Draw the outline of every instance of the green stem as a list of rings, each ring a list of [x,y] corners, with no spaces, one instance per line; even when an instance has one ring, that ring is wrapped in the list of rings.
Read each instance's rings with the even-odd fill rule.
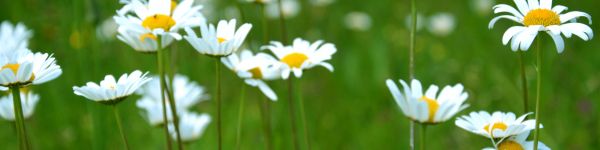
[[[165,92],[164,92],[166,87],[161,83],[164,79],[164,66],[162,65],[164,60],[163,61],[162,38],[159,36],[157,40],[158,45],[157,56],[157,64],[159,75],[159,80],[161,96],[163,115],[164,124],[163,126],[165,134],[165,136],[167,144],[167,149],[170,150],[172,149],[172,144],[170,139],[170,135],[168,129],[168,121],[166,105],[166,97]]]
[[[163,72],[161,81],[163,86],[164,86],[164,91],[162,92],[166,92],[168,97],[167,100],[168,100],[172,115],[174,126],[176,133],[176,139],[178,147],[179,150],[183,150],[183,146],[184,146],[182,142],[181,137],[179,126],[179,121],[176,104],[175,102],[175,98],[174,98],[172,86],[168,86],[173,84],[167,84],[167,80],[165,77],[165,72]],[[169,69],[169,65],[165,64],[164,65],[165,61],[162,62],[163,67],[164,67],[168,68],[166,70],[168,71],[172,69]],[[166,57],[164,55],[164,53],[162,57]]]
[[[216,95],[217,115],[217,122],[218,142],[218,150],[222,150],[222,127],[221,100],[221,80],[220,82],[221,70],[220,57],[216,57],[215,61],[216,77]]]
[[[13,103],[15,118],[15,125],[17,128],[17,136],[19,140],[20,145],[20,149],[25,149],[25,150],[29,149],[28,140],[26,136],[26,128],[24,123],[24,119],[21,100],[20,90],[18,86],[13,86],[15,87],[10,87],[11,92],[12,90],[13,99]]]
[[[522,84],[523,96],[523,101],[524,113],[528,113],[529,112],[528,107],[528,88],[526,75],[524,63],[524,53],[523,51],[519,51],[519,60],[521,75]]]
[[[416,46],[416,42],[417,22],[417,15],[416,0],[411,0],[411,26],[410,39],[409,60],[409,80],[415,79],[414,78],[414,74],[415,62],[414,58]],[[416,149],[415,148],[414,138],[415,136],[414,131],[415,133],[415,126],[413,121],[410,121],[410,135],[409,148],[412,150]]]
[[[282,35],[281,39],[284,44],[288,43],[287,42],[287,33],[285,21],[285,17],[283,11],[282,0],[278,0],[279,17],[281,29],[281,35]]]
[[[295,150],[299,149],[298,139],[297,138],[297,134],[296,119],[293,95],[293,77],[290,77],[288,80],[288,106],[289,114],[291,122],[292,134],[292,138],[294,145]]]
[[[302,98],[300,98],[299,101],[300,112],[302,121],[303,121],[303,128],[305,144],[308,150],[312,149],[311,148],[310,143],[308,136],[309,137],[307,125],[306,112],[305,114],[304,102]],[[298,84],[300,90],[300,84]]]
[[[125,149],[129,150],[129,147],[125,132],[124,131],[122,125],[120,116],[118,112],[118,110],[116,106],[117,105],[112,105],[113,109],[113,110],[118,127],[119,131],[120,131],[121,137],[124,143],[125,147]]]
[[[266,15],[265,6],[265,4],[263,3],[257,3],[258,6],[261,14],[262,27],[263,33],[263,42],[264,44],[268,43],[269,35],[268,23]]]
[[[263,126],[263,132],[264,132],[266,149],[268,150],[272,150],[273,148],[272,149],[271,128],[271,121],[270,117],[271,117],[269,109],[270,107],[270,101],[265,95],[264,100],[259,99],[259,103],[258,103],[261,115],[262,122]]]
[[[241,137],[242,125],[244,110],[245,92],[245,85],[242,85],[240,95],[240,101],[239,108],[237,129],[236,144],[236,149],[241,149]]]
[[[426,131],[427,125],[425,124],[421,124],[421,131],[420,135],[421,134],[420,138],[421,138],[419,142],[420,144],[420,150],[425,150],[426,148],[424,147],[426,147],[425,143],[426,135]]]
[[[542,53],[541,43],[542,39],[540,36],[537,42],[537,79],[536,100],[535,117],[536,127],[535,125],[534,140],[534,150],[537,150],[538,148],[540,120],[540,101],[541,97],[542,77],[542,59],[543,51]]]

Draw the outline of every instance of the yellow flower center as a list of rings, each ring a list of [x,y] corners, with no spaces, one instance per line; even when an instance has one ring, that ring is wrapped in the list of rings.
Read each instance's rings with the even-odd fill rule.
[[[261,79],[263,76],[260,68],[258,67],[256,67],[251,69],[248,71],[252,74],[252,78],[259,79]]]
[[[225,38],[217,37],[217,39],[218,43],[222,43],[226,41],[226,39]]]
[[[536,25],[550,26],[551,25],[558,25],[561,23],[559,15],[551,10],[547,9],[536,9],[529,11],[525,17],[524,18],[523,22],[525,26]]]
[[[300,53],[291,53],[282,58],[281,61],[285,63],[289,66],[293,68],[300,68],[302,65],[308,58],[309,57],[304,54]]]
[[[490,124],[489,124],[485,126],[484,125],[484,130],[491,134],[492,134],[492,132],[490,132],[496,129],[499,129],[503,131],[505,131],[506,130],[508,126],[505,123],[501,122],[495,122],[493,125],[491,131],[490,128]]]
[[[439,105],[437,101],[431,98],[424,96],[423,95],[420,99],[421,101],[425,101],[427,103],[429,110],[429,119],[428,117],[429,122],[433,122],[434,120],[435,113],[436,113],[439,107]]]
[[[523,150],[525,149],[521,146],[522,145],[516,142],[511,140],[506,140],[508,141],[505,141],[499,144],[497,148],[499,149],[497,150]]]
[[[145,42],[146,39],[148,38],[153,40],[157,40],[157,38],[154,34],[150,33],[145,33],[147,34],[142,34],[139,38],[140,41]]]
[[[13,70],[12,71],[14,74],[16,76],[18,72],[20,65],[21,64],[7,64],[3,66],[2,67],[0,70],[7,69]],[[30,82],[31,81],[35,79],[35,74],[34,76],[33,72],[30,78]]]
[[[161,28],[165,30],[165,31],[169,31],[171,27],[175,25],[176,23],[170,16],[159,14],[155,14],[157,15],[150,16],[145,19],[142,23],[142,26],[151,30],[158,29],[156,28]]]

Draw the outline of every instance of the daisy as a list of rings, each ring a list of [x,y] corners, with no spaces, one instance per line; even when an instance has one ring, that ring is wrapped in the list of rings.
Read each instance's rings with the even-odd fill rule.
[[[200,10],[203,6],[199,5],[193,6],[194,0],[183,0],[179,5],[176,1],[170,0],[132,0],[130,1],[121,1],[126,4],[121,9],[117,11],[117,15],[113,17],[115,21],[119,26],[119,33],[118,38],[122,41],[131,46],[136,50],[144,52],[155,52],[159,49],[157,40],[160,38],[162,42],[162,48],[167,46],[174,40],[180,40],[182,36],[177,32],[181,29],[187,27],[196,27],[206,21]]]
[[[237,51],[244,41],[252,26],[251,24],[246,23],[242,25],[236,30],[236,21],[237,20],[233,19],[229,21],[221,20],[216,27],[212,24],[206,24],[204,23],[200,25],[200,31],[202,37],[198,37],[196,33],[189,27],[185,29],[187,35],[183,37],[200,53],[206,55],[212,56],[219,57],[227,56]]]
[[[148,74],[137,70],[129,74],[123,74],[117,81],[113,75],[108,75],[101,81],[99,85],[93,82],[89,82],[84,86],[80,87],[74,86],[73,89],[75,94],[86,98],[99,103],[110,105],[115,105],[123,100],[135,92],[139,88],[146,83],[152,79],[145,76]]]
[[[278,58],[283,69],[282,70],[281,75],[283,79],[287,79],[292,71],[296,77],[302,77],[303,70],[312,68],[316,66],[321,66],[333,72],[334,69],[332,65],[326,61],[331,59],[333,55],[337,50],[334,44],[328,43],[323,44],[323,41],[317,41],[311,44],[311,43],[305,40],[297,38],[293,41],[293,45],[288,46],[284,46],[281,42],[271,42],[271,45],[263,46],[262,49],[268,49],[275,54],[276,57]]]
[[[249,50],[243,50],[239,55],[233,54],[220,60],[231,70],[237,73],[239,77],[245,80],[246,84],[254,87],[258,87],[268,98],[274,101],[277,101],[277,96],[273,90],[263,81],[266,80],[273,80],[281,78],[277,59],[276,59],[270,55],[263,53],[252,54]]]
[[[448,13],[439,13],[430,17],[428,23],[428,30],[433,34],[437,36],[444,37],[450,35],[454,30],[456,26],[455,19],[455,18],[452,14]]]
[[[494,112],[491,116],[488,112],[482,111],[478,112],[472,112],[467,116],[463,116],[457,119],[455,122],[456,125],[470,132],[484,136],[490,138],[505,138],[511,136],[517,135],[535,129],[535,119],[525,120],[525,118],[528,114],[523,115],[518,118],[516,118],[514,113],[509,112],[505,113],[503,112]]]
[[[402,93],[396,84],[392,80],[388,79],[386,83],[395,100],[403,113],[410,119],[420,123],[426,123],[433,124],[443,122],[450,119],[452,117],[457,113],[468,107],[468,105],[464,103],[468,96],[461,84],[458,84],[454,86],[445,86],[438,95],[439,86],[431,85],[424,93],[420,81],[416,80],[412,80],[410,87],[404,80],[400,80],[404,90]]]
[[[61,67],[57,65],[55,59],[51,54],[41,53],[33,53],[28,50],[22,50],[18,51],[7,52],[0,55],[0,86],[8,87],[13,86],[26,86],[32,84],[36,85],[44,83],[54,79],[61,75],[62,73]]]
[[[372,20],[370,16],[366,13],[362,12],[350,12],[345,16],[345,20],[344,21],[347,28],[352,30],[359,31],[367,31],[371,28],[372,24]]]
[[[157,126],[163,124],[164,122],[160,90],[160,85],[158,77],[152,77],[152,80],[140,88],[136,93],[142,96],[142,98],[136,102],[137,107],[145,111],[145,116],[149,122],[153,126]],[[196,83],[191,81],[186,77],[182,75],[175,75],[175,78],[173,80],[173,89],[175,101],[176,109],[178,113],[183,113],[196,104],[202,101],[208,100],[209,96],[205,92],[205,88],[201,86]],[[170,106],[167,99],[165,99],[165,102],[167,110],[168,121],[171,121],[172,118]]]
[[[39,100],[39,95],[35,94],[31,92],[25,92],[21,91],[21,102],[23,107],[22,108],[24,118],[26,119],[32,116],[34,112],[34,110]],[[0,98],[0,118],[11,121],[15,121],[14,109],[13,100],[13,95],[9,95],[4,97]]]
[[[211,117],[207,114],[201,114],[201,115],[194,113],[184,113],[181,118],[179,124],[179,128],[181,132],[181,140],[185,142],[190,142],[197,139],[201,137],[209,123],[211,122]],[[175,132],[173,123],[169,123],[168,129],[171,134],[172,138],[176,138],[176,132]]]
[[[299,1],[297,0],[281,0],[282,10],[280,11],[279,7],[279,3],[267,3],[266,8],[267,17],[271,19],[279,19],[280,17],[280,12],[283,12],[283,17],[286,18],[292,18],[297,16],[301,10],[301,6]]]
[[[489,28],[491,29],[498,20],[503,19],[508,19],[521,24],[516,26],[511,27],[505,32],[502,41],[505,46],[511,40],[511,47],[513,51],[520,50],[527,51],[539,32],[546,32],[553,40],[557,49],[558,53],[562,53],[564,49],[564,42],[561,33],[567,38],[569,38],[573,35],[575,35],[586,41],[591,39],[593,35],[592,29],[587,25],[576,22],[576,18],[583,17],[587,18],[590,24],[592,23],[591,16],[586,13],[578,11],[563,13],[568,8],[561,5],[552,6],[552,0],[528,0],[527,2],[524,0],[514,0],[518,10],[506,4],[501,4],[494,6],[494,13],[508,13],[510,14],[497,16],[490,21]]]
[[[524,132],[520,134],[515,136],[511,136],[510,138],[506,139],[501,142],[497,144],[495,148],[485,148],[482,150],[533,150],[534,146],[533,141],[526,141],[527,137],[529,136],[530,132]],[[538,149],[539,150],[549,150],[551,149],[541,142],[539,142]]]
[[[0,28],[0,53],[2,53],[8,51],[13,51],[25,49],[28,45],[28,41],[32,36],[32,32],[25,27],[22,23],[19,23],[14,26],[9,22],[5,21],[1,23]]]

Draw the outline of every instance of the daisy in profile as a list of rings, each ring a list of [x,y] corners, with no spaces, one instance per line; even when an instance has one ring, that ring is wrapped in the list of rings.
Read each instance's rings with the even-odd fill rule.
[[[73,88],[75,94],[84,97],[88,99],[102,104],[111,105],[116,105],[127,97],[131,95],[139,88],[146,83],[152,79],[145,76],[148,74],[137,70],[129,74],[123,74],[117,81],[113,75],[108,75],[98,84],[91,82],[89,82],[84,86],[79,87],[75,86]]]
[[[323,44],[323,41],[317,41],[313,43],[299,38],[296,38],[291,46],[285,46],[280,42],[271,42],[271,45],[263,46],[262,49],[264,50],[268,49],[278,58],[282,67],[281,75],[283,79],[288,79],[291,72],[298,78],[302,76],[303,70],[312,68],[316,66],[321,66],[333,72],[334,69],[332,65],[326,61],[331,59],[333,54],[335,54],[337,50],[334,44],[328,43]]]
[[[20,92],[21,96],[21,99],[23,115],[25,119],[30,118],[33,114],[36,106],[39,100],[39,95],[35,94],[34,93],[29,91],[27,92],[22,91]],[[7,95],[9,96],[1,97],[0,100],[0,118],[11,121],[15,121],[13,97],[12,95]]]
[[[201,137],[209,123],[211,122],[211,117],[207,114],[199,114],[193,113],[189,112],[191,113],[184,113],[181,117],[181,119],[178,126],[181,132],[181,140],[184,142],[191,142]],[[170,133],[173,138],[176,138],[176,133],[174,129],[174,124],[171,122],[168,127]]]
[[[524,132],[518,135],[509,137],[509,138],[504,140],[499,143],[496,144],[495,147],[490,147],[482,149],[484,150],[534,150],[534,146],[533,141],[526,141],[527,137],[529,136],[530,132]],[[551,149],[544,144],[545,143],[540,142],[539,141],[538,150],[549,150]]]
[[[245,80],[246,84],[254,87],[258,87],[268,98],[274,101],[277,101],[277,96],[273,90],[263,81],[266,80],[272,80],[281,79],[280,72],[277,59],[276,59],[270,55],[263,53],[252,54],[249,50],[243,50],[239,55],[235,54],[225,57],[221,59],[223,64],[233,71],[236,72],[239,77]]]
[[[142,98],[136,102],[136,106],[141,109],[145,112],[145,117],[153,127],[165,124],[164,123],[163,113],[160,90],[161,91],[158,77],[152,77],[152,80],[140,88],[136,93],[142,96]],[[173,89],[176,109],[180,114],[185,112],[193,106],[202,101],[208,100],[209,97],[206,93],[205,88],[194,82],[193,82],[186,77],[182,75],[175,75],[173,82]],[[168,121],[172,121],[171,109],[167,99],[165,99]]]
[[[498,16],[492,19],[489,24],[490,30],[499,19],[508,19],[520,24],[509,28],[504,34],[502,41],[504,45],[508,44],[511,40],[511,47],[513,51],[522,50],[524,51],[528,50],[534,40],[537,36],[539,32],[546,32],[553,40],[557,49],[558,53],[562,53],[564,49],[564,42],[562,35],[567,38],[569,38],[575,35],[586,41],[592,39],[593,35],[592,29],[587,24],[578,23],[576,19],[580,17],[586,17],[590,25],[592,23],[591,16],[586,13],[578,11],[573,11],[564,13],[567,9],[567,7],[560,5],[552,6],[552,0],[528,0],[527,2],[524,0],[515,0],[515,2],[517,9],[506,4],[501,4],[494,6],[494,13],[506,13],[508,14]]]
[[[191,27],[185,28],[187,35],[183,37],[201,54],[216,57],[221,57],[230,55],[238,50],[243,43],[247,35],[252,27],[252,25],[247,23],[243,24],[236,30],[236,21],[237,20],[233,19],[229,21],[223,20],[219,21],[216,27],[212,24],[201,23],[200,28],[201,37],[198,37]]]
[[[173,0],[133,0],[129,1],[120,1],[126,5],[117,11],[117,15],[113,17],[115,21],[119,26],[117,38],[136,49],[135,50],[143,52],[155,52],[159,49],[158,44],[159,44],[158,40],[161,39],[162,48],[167,47],[174,39],[179,40],[183,37],[177,32],[181,29],[187,27],[196,27],[206,21],[200,10],[202,9],[202,5],[193,5],[194,0],[184,0],[179,3]]]
[[[412,120],[419,123],[430,124],[434,124],[446,121],[453,117],[457,113],[468,107],[468,105],[464,103],[468,96],[461,84],[458,84],[454,86],[445,86],[440,92],[438,86],[432,85],[425,91],[423,91],[421,83],[416,79],[412,81],[410,86],[402,80],[399,81],[403,87],[403,92],[401,92],[397,85],[392,80],[388,79],[386,83],[395,100],[403,113]]]
[[[2,53],[8,51],[13,51],[22,50],[27,48],[29,39],[32,37],[32,32],[25,27],[22,23],[19,23],[13,26],[9,21],[3,21],[0,26],[0,53]]]
[[[488,112],[482,111],[478,112],[472,112],[467,116],[463,116],[459,118],[454,123],[459,127],[470,132],[489,138],[495,139],[508,137],[518,135],[522,133],[531,131],[531,130],[535,129],[535,119],[528,120],[524,120],[528,114],[523,115],[518,118],[516,118],[515,114],[511,112],[494,112],[491,116]]]
[[[57,65],[55,59],[51,54],[41,53],[33,53],[28,50],[21,50],[17,51],[13,51],[0,54],[0,86],[9,87],[22,87],[27,86],[33,84],[35,85],[44,83],[54,79],[61,75],[62,73],[61,67]]]

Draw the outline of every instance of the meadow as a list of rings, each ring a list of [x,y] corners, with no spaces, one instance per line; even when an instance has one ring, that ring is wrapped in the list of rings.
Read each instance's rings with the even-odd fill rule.
[[[304,143],[310,143],[310,149],[342,149],[346,150],[373,149],[408,149],[409,120],[403,115],[385,83],[386,79],[408,79],[410,29],[407,22],[410,12],[410,0],[382,0],[362,1],[356,0],[283,0],[297,2],[297,13],[285,19],[289,43],[294,37],[301,37],[310,41],[322,40],[335,44],[337,51],[329,62],[336,68],[332,73],[320,66],[306,71],[301,79],[295,79],[295,98],[304,102],[308,141],[303,140],[304,133],[300,127],[298,131],[301,149],[309,149]],[[33,149],[122,149],[122,142],[110,108],[73,94],[72,86],[80,86],[89,81],[99,82],[107,74],[119,75],[140,69],[157,75],[156,59],[154,55],[137,52],[116,38],[116,26],[108,22],[123,5],[116,0],[2,0],[0,4],[0,21],[21,22],[34,32],[28,47],[35,52],[53,53],[63,72],[60,78],[31,88],[41,96],[34,115],[26,121],[29,138]],[[415,77],[425,84],[450,85],[462,83],[469,96],[466,102],[470,106],[454,117],[462,116],[474,111],[502,111],[523,114],[522,92],[518,53],[502,44],[502,35],[512,22],[501,21],[492,29],[488,29],[488,23],[494,16],[492,8],[480,8],[471,0],[448,1],[418,0],[417,5],[421,20],[427,20],[439,12],[453,15],[455,27],[445,36],[428,29],[428,21],[417,32],[415,58]],[[600,58],[598,37],[586,42],[576,37],[565,39],[565,51],[559,55],[552,41],[545,33],[542,43],[544,62],[540,120],[544,127],[541,131],[540,140],[553,149],[600,149]],[[236,142],[240,101],[244,98],[240,149],[265,149],[260,108],[259,104],[267,98],[257,89],[246,85],[234,72],[222,70],[223,149],[237,149]],[[258,52],[260,46],[268,44],[263,35],[271,41],[281,41],[280,19],[274,17],[266,21],[268,32],[263,31],[260,9],[255,3],[231,0],[196,0],[196,4],[204,5],[203,12],[208,22],[215,23],[222,19],[233,19],[254,25],[242,47]],[[134,94],[119,105],[123,125],[131,149],[165,149],[164,130],[149,125],[135,101],[141,97]],[[175,50],[171,58],[174,70],[205,87],[212,99],[215,94],[215,60],[197,53],[186,41],[176,41],[168,47]],[[427,149],[479,149],[492,146],[489,139],[468,132],[456,126],[453,119],[427,128]],[[284,80],[267,82],[280,98],[275,102],[270,102],[273,149],[293,149],[288,108],[288,83]],[[534,109],[536,83],[535,50],[524,52],[524,61],[529,89],[529,111]],[[217,149],[217,133],[214,119],[199,139],[186,144],[186,149]],[[0,118],[0,149],[19,149],[13,123]],[[594,17],[600,16],[600,2],[588,0],[580,1],[555,0],[554,4],[566,5],[571,10],[583,11]],[[215,100],[210,99],[194,106],[193,111],[215,116]],[[353,20],[348,15],[357,12],[370,18]],[[496,4],[514,5],[511,0],[497,0]],[[301,127],[300,114],[297,112],[297,126]],[[593,29],[600,29],[598,23],[589,25]],[[588,23],[584,18],[578,21]]]

